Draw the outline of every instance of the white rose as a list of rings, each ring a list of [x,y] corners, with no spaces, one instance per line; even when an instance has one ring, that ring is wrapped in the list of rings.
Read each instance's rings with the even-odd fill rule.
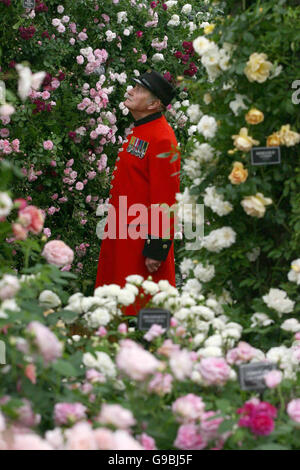
[[[97,366],[97,359],[90,353],[86,353],[84,354],[83,355],[83,363],[86,367],[91,368],[96,368]]]
[[[123,288],[118,295],[118,303],[122,304],[120,305],[125,305],[127,306],[132,304],[135,300],[135,295],[133,291],[129,289],[127,289]]]
[[[257,326],[268,326],[273,323],[274,323],[274,321],[268,317],[269,316],[264,313],[255,312],[251,317],[251,328],[253,328]]]
[[[221,335],[219,334],[215,334],[206,339],[204,344],[205,348],[208,347],[221,347],[223,343],[223,340]]]
[[[203,343],[206,338],[206,334],[202,333],[199,333],[195,335],[193,339],[193,343],[194,343],[196,347]]]
[[[150,294],[152,295],[156,294],[159,290],[158,284],[152,281],[147,281],[147,280],[142,283],[142,286],[145,292]]]
[[[137,285],[141,285],[144,280],[144,278],[142,276],[138,275],[130,275],[125,278],[127,282]]]
[[[8,274],[4,274],[2,279],[0,281],[0,299],[4,300],[10,298],[14,297],[20,288],[20,283],[17,277],[13,275]]]
[[[202,306],[192,306],[191,308],[191,312],[194,314],[201,316],[203,319],[208,321],[213,319],[215,316],[214,312],[208,307]]]
[[[93,312],[88,312],[84,317],[86,320],[89,326],[93,327],[91,328],[96,328],[100,326],[105,326],[110,322],[111,318],[107,310],[104,308],[98,307],[100,308],[96,308]]]
[[[45,290],[41,292],[39,298],[39,303],[43,306],[50,308],[55,308],[61,305],[61,301],[57,294],[50,290]]]
[[[300,331],[300,324],[297,319],[293,318],[292,318],[285,320],[281,325],[281,329],[285,330],[286,331],[295,332],[295,333]]]
[[[104,352],[96,351],[97,361],[97,367],[95,367],[107,377],[114,378],[116,375],[116,368],[113,362],[109,356]]]
[[[212,357],[222,357],[223,355],[222,350],[220,347],[210,346],[209,347],[203,348],[198,350],[197,352],[201,358]]]
[[[5,192],[0,192],[0,218],[5,217],[10,213],[13,206],[13,203],[9,195]]]
[[[20,309],[15,300],[13,299],[7,299],[3,301],[0,308],[0,318],[8,318],[8,314],[4,311],[7,309],[16,312],[20,311]]]

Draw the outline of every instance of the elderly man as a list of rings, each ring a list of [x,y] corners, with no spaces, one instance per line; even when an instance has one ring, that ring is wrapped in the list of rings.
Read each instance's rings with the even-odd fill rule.
[[[180,190],[180,154],[177,148],[177,141],[173,130],[162,113],[175,96],[175,91],[171,84],[154,70],[142,74],[138,79],[134,78],[135,85],[129,92],[124,104],[130,111],[134,119],[133,125],[119,152],[111,181],[109,198],[110,206],[99,258],[95,287],[111,284],[125,285],[127,276],[137,274],[147,278],[150,274],[154,282],[165,279],[175,286],[175,270],[173,241],[174,235],[174,212],[167,209],[176,206],[176,195]],[[136,301],[134,305],[127,308],[125,314],[136,315],[143,304]]]

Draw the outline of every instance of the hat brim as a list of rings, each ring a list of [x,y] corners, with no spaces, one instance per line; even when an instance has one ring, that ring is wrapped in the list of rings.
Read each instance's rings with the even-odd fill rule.
[[[132,82],[133,81],[139,84],[145,88],[153,93],[152,89],[149,87],[144,83],[140,80],[136,78],[132,78]]]

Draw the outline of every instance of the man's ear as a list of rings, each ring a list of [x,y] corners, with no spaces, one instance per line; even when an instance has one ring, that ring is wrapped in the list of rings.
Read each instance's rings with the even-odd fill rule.
[[[155,108],[159,109],[160,107],[160,101],[158,100],[153,100],[148,106],[149,109],[157,109]]]

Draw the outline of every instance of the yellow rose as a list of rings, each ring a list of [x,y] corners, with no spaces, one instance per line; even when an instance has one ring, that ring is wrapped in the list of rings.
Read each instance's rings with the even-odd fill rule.
[[[270,74],[271,69],[273,66],[272,62],[267,61],[267,55],[263,53],[253,53],[250,57],[244,70],[244,72],[250,82],[257,81],[258,83],[262,83],[266,81]]]
[[[212,33],[215,27],[215,24],[211,24],[204,27],[204,34],[206,35],[211,33],[211,31]]]
[[[232,184],[239,184],[243,183],[247,180],[248,176],[248,170],[244,168],[243,163],[236,161],[234,164],[232,171],[228,177]]]
[[[281,144],[289,147],[298,144],[300,141],[300,134],[291,130],[290,131],[290,126],[289,124],[287,125],[283,125],[278,133],[278,135],[280,139]]]
[[[253,139],[252,137],[248,135],[248,129],[246,128],[241,128],[239,134],[237,135],[233,135],[232,137],[234,141],[234,146],[239,150],[246,152],[250,151],[253,145],[259,145],[259,141]]]
[[[277,132],[276,132],[267,137],[267,147],[275,146],[279,146],[281,143],[280,138]]]
[[[264,216],[265,212],[265,206],[272,204],[272,199],[268,198],[265,198],[262,193],[258,193],[254,196],[249,196],[244,198],[241,202],[241,204],[247,215],[255,217],[261,218]]]
[[[245,119],[248,124],[252,124],[253,125],[261,123],[264,119],[264,114],[259,110],[255,108],[253,108],[245,115]]]

